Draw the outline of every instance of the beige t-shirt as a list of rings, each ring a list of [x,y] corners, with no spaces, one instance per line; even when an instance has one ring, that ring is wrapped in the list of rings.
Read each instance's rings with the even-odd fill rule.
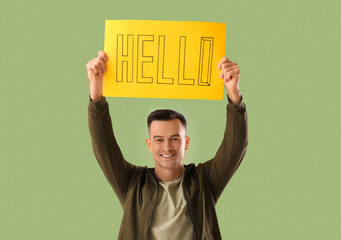
[[[158,196],[155,208],[153,214],[149,234],[150,239],[155,240],[169,239],[173,239],[192,240],[194,231],[192,222],[187,212],[187,204],[183,194],[182,183],[184,175],[185,170],[184,168],[180,176],[180,177],[175,180],[171,181],[164,181],[160,180],[159,183],[160,184]]]

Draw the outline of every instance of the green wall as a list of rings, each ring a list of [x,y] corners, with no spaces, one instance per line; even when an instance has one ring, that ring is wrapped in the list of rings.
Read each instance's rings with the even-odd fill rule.
[[[0,64],[1,72],[0,167],[0,239],[55,240],[116,239],[123,212],[115,195],[100,169],[92,151],[87,122],[89,83],[86,73],[86,64],[104,45],[104,19],[133,19],[225,22],[227,26],[226,55],[240,66],[240,88],[247,107],[249,126],[249,146],[243,162],[223,193],[217,205],[217,210],[223,239],[243,240],[247,239],[262,240],[341,240],[341,197],[340,184],[341,167],[339,154],[341,130],[340,71],[341,43],[341,0],[316,1],[177,1],[50,1],[34,0],[1,3],[0,11],[1,25]],[[153,166],[153,160],[144,142],[147,136],[146,119],[149,112],[157,108],[173,108],[185,114],[189,123],[188,133],[191,138],[190,147],[185,156],[185,163],[193,162],[197,164],[211,158],[215,153],[221,141],[225,123],[226,91],[222,101],[118,98],[108,98],[115,133],[126,159],[135,164]]]

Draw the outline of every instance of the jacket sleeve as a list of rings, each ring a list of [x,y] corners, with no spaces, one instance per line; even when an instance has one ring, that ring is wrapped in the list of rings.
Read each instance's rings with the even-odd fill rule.
[[[88,117],[88,122],[94,154],[106,178],[112,187],[118,198],[122,206],[130,183],[138,170],[136,166],[126,161],[123,156],[114,136],[112,126],[111,119],[109,111],[109,107],[105,97],[103,97],[99,100],[95,102],[92,101],[89,94]]]
[[[228,100],[226,125],[223,140],[214,158],[202,164],[205,173],[211,186],[215,201],[217,201],[229,181],[238,168],[246,152],[248,141],[248,132],[247,115],[246,106],[241,96],[241,102],[237,105],[232,103],[228,97]]]

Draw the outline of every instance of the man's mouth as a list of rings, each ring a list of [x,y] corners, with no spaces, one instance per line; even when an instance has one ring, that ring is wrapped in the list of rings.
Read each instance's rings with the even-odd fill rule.
[[[170,158],[176,155],[174,154],[160,154],[161,157],[166,158]]]

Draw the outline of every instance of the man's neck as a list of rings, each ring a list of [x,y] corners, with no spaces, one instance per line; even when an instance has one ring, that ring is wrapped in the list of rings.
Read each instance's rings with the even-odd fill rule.
[[[181,174],[185,167],[181,164],[180,164],[174,169],[169,169],[160,167],[156,165],[155,166],[155,174],[157,177],[158,178],[163,181],[172,181],[180,177]]]

